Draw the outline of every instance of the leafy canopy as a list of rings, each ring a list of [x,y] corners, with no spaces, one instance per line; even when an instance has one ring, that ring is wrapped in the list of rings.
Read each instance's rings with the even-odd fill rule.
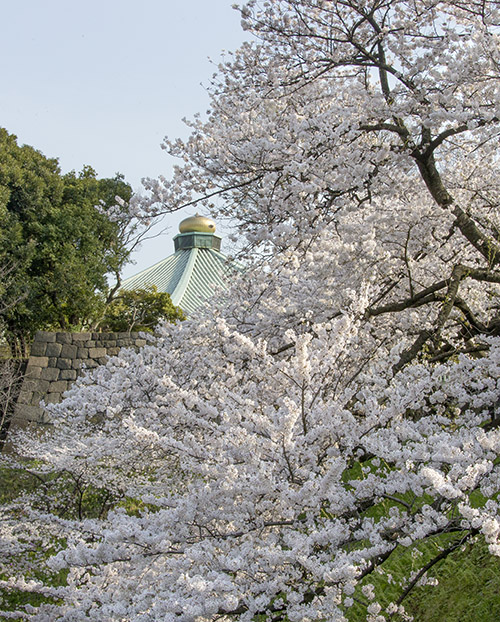
[[[86,166],[80,174],[72,172],[62,176],[56,159],[47,158],[30,146],[17,146],[16,137],[0,128],[0,264],[9,274],[2,293],[4,303],[0,309],[0,321],[13,350],[24,351],[36,329],[66,330],[91,325],[102,312],[108,287],[107,273],[118,274],[128,258],[130,250],[126,227],[132,220],[123,208],[121,221],[109,218],[107,213],[116,203],[116,195],[128,202],[132,191],[119,174],[114,179],[98,179],[94,170]],[[13,300],[19,301],[15,306],[7,303]]]
[[[158,292],[156,286],[153,285],[142,289],[128,290],[122,290],[107,306],[102,320],[99,325],[100,329],[113,332],[136,331],[143,331],[152,332],[161,321],[173,322],[185,319],[183,312],[173,304],[168,293]]]

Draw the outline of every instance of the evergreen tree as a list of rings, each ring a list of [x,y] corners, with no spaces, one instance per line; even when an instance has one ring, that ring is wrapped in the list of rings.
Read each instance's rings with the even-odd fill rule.
[[[107,274],[119,274],[130,253],[130,229],[136,230],[127,211],[127,205],[132,190],[119,174],[114,179],[98,179],[93,169],[85,167],[81,173],[61,174],[57,160],[47,158],[31,146],[18,146],[16,137],[0,128],[0,262],[8,276],[3,284],[2,299],[4,304],[0,308],[0,324],[13,352],[19,355],[26,355],[30,340],[36,330],[67,330],[88,327],[97,321],[103,312],[108,292]],[[123,207],[115,207],[117,195],[123,202]],[[108,218],[109,211],[118,212],[120,217]]]

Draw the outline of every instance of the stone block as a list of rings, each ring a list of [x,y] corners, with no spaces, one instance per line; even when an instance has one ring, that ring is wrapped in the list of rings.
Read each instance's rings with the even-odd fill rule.
[[[36,379],[30,379],[32,380],[27,380],[23,383],[22,390],[25,391],[38,392],[42,393],[42,394],[48,390],[49,384],[48,380]]]
[[[85,361],[84,361],[81,359],[73,359],[75,360],[71,361],[72,367],[72,369],[78,370],[81,369]]]
[[[63,347],[62,345],[61,357],[73,359],[77,357],[77,350],[78,350],[77,346],[73,345],[64,345]]]
[[[49,343],[51,344],[47,344],[46,351],[46,355],[49,357],[58,357],[61,355],[62,345],[58,343]]]
[[[41,373],[41,377],[43,380],[47,380],[53,382],[53,381],[57,381],[59,379],[60,371],[58,368],[44,368]]]
[[[73,342],[78,342],[87,341],[92,339],[92,333],[88,332],[82,332],[78,333],[74,333],[72,336],[73,336]]]
[[[77,371],[75,370],[61,370],[60,373],[60,379],[63,380],[73,381],[76,380],[77,376]]]
[[[96,347],[96,342],[94,340],[90,340],[85,344],[87,348],[92,348]]]
[[[36,381],[38,386],[37,390],[42,392],[43,393],[47,392],[49,389],[50,381],[44,380],[45,379],[40,379]]]
[[[120,348],[118,347],[112,347],[108,348],[108,356],[116,356],[119,354],[120,350]]]
[[[47,367],[49,365],[49,361],[48,357],[44,356],[31,356],[28,363],[29,366],[43,367]]]
[[[52,358],[60,356],[62,347],[63,346],[59,343],[48,343],[45,351],[46,355],[50,358]]]
[[[98,348],[89,348],[89,357],[95,359],[99,358],[100,357],[106,357],[107,353],[106,348],[100,348],[96,347]]]
[[[22,391],[32,392],[38,390],[38,387],[39,379],[27,379],[23,382],[22,387]]]
[[[34,341],[37,342],[54,343],[56,340],[56,334],[52,332],[42,331],[38,331],[35,335]]]
[[[44,342],[34,342],[31,347],[30,351],[30,355],[33,356],[45,356],[47,344]]]
[[[67,390],[68,386],[68,382],[66,381],[60,380],[50,384],[50,393],[62,393]]]
[[[33,396],[32,392],[28,391],[21,391],[17,401],[17,404],[30,404]]]
[[[49,357],[48,362],[48,366],[51,367],[57,367],[58,357],[53,356],[55,357]]]
[[[85,359],[89,357],[89,349],[86,347],[78,347],[77,352],[77,358],[81,359]]]
[[[98,362],[92,359],[88,359],[84,361],[83,362],[86,368],[91,369],[95,368],[99,366]]]
[[[135,345],[138,347],[144,347],[147,343],[148,342],[144,339],[139,339],[139,338],[135,340]]]
[[[45,392],[43,393],[34,391],[31,395],[30,405],[35,406],[39,406],[39,405],[41,401],[44,397],[45,396]]]
[[[71,344],[73,339],[73,334],[71,333],[63,332],[59,332],[57,333],[56,334],[56,342],[60,344]]]
[[[59,358],[56,363],[57,368],[62,370],[63,369],[70,369],[74,366],[73,365],[72,359],[68,358]]]
[[[43,409],[37,406],[21,405],[16,409],[13,423],[23,422],[30,421],[40,421],[43,413]]]
[[[107,356],[105,357],[99,357],[97,360],[97,361],[99,364],[100,365],[104,365],[108,362],[108,358]]]
[[[33,379],[38,379],[41,377],[41,373],[43,369],[47,369],[48,368],[37,367],[39,366],[28,365],[26,372],[26,378]]]
[[[59,403],[61,401],[61,397],[62,397],[61,393],[54,392],[50,392],[45,396],[44,401],[47,404],[55,403]]]

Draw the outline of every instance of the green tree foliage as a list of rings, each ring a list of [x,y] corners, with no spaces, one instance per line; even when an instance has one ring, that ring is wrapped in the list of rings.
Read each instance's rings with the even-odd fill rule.
[[[0,267],[9,272],[10,277],[0,293],[4,304],[0,304],[0,319],[1,327],[15,354],[25,355],[31,337],[38,329],[57,329],[66,330],[90,325],[102,315],[108,288],[106,273],[118,274],[130,253],[126,228],[130,220],[124,212],[124,219],[106,217],[106,210],[115,205],[116,195],[127,202],[132,190],[119,174],[114,179],[98,179],[94,170],[87,166],[79,173],[61,174],[57,160],[47,158],[31,146],[19,146],[15,136],[0,128]]]
[[[162,320],[173,322],[185,319],[184,312],[178,307],[174,306],[168,293],[158,292],[155,285],[142,289],[123,291],[107,306],[104,317],[100,324],[100,328],[114,332],[150,331]]]

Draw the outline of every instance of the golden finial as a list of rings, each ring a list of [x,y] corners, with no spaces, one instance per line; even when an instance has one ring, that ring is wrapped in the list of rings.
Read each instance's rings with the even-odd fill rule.
[[[197,232],[210,233],[214,233],[216,229],[215,223],[212,219],[196,214],[195,216],[189,217],[181,221],[179,228],[180,233]]]

